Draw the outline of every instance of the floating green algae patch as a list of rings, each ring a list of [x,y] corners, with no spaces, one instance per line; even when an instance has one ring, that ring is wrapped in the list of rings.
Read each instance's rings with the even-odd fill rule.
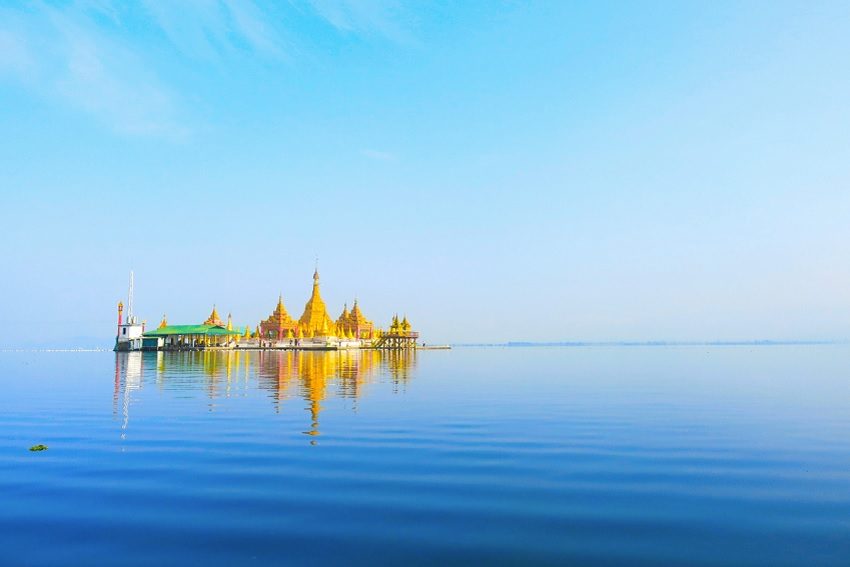
[[[33,452],[38,451],[44,451],[48,449],[47,445],[39,444],[33,446],[28,449]]]

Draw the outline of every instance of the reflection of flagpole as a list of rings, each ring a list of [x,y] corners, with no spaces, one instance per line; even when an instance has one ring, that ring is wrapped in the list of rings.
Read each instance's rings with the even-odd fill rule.
[[[120,354],[116,352],[115,357],[114,389],[113,394],[113,416],[117,415],[117,408],[118,400],[120,389],[120,375],[119,358]]]
[[[125,439],[129,420],[130,395],[132,390],[137,390],[141,388],[143,380],[144,363],[144,359],[141,352],[136,351],[119,354],[123,357],[123,363],[120,374],[123,389],[122,406],[122,414],[123,418],[121,428],[121,439]]]
[[[126,430],[128,426],[129,418],[130,393],[130,389],[127,385],[125,376],[123,403],[122,402],[122,407],[123,421],[122,421],[120,438],[123,440],[126,439]]]

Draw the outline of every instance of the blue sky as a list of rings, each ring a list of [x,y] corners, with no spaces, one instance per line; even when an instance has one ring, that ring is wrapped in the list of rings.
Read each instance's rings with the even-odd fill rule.
[[[850,337],[850,69],[850,11],[844,2],[397,2],[388,0],[92,2],[0,2],[0,252],[5,270],[0,282],[0,346],[54,344],[67,340],[111,340],[117,300],[126,294],[127,272],[136,270],[136,312],[153,324],[166,312],[171,323],[201,321],[214,303],[241,323],[255,324],[272,310],[280,291],[291,314],[298,316],[309,294],[314,258],[318,255],[324,294],[334,317],[356,294],[366,314],[384,325],[395,311],[406,313],[429,341],[580,340],[821,339]]]

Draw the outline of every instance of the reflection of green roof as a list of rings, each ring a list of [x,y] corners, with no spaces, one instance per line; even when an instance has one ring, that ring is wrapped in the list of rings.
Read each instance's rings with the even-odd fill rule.
[[[237,330],[228,331],[225,327],[213,325],[170,325],[143,333],[143,337],[155,337],[179,335],[207,335],[211,336],[240,335],[243,333]]]

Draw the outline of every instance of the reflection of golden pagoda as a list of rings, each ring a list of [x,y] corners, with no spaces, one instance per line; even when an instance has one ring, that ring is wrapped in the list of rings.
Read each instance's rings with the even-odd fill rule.
[[[394,384],[398,385],[403,384],[409,381],[412,369],[416,366],[416,351],[411,349],[396,349],[386,351],[384,362]]]
[[[260,329],[261,337],[272,339],[281,339],[294,337],[297,331],[297,324],[288,313],[283,303],[281,293],[277,306],[271,315],[265,320],[260,323]]]
[[[376,350],[363,350],[358,352],[352,351],[339,351],[339,368],[337,374],[339,382],[339,395],[344,398],[350,398],[355,400],[363,393],[364,387],[374,375],[380,362],[381,353]]]
[[[335,351],[182,351],[158,353],[156,360],[157,381],[163,386],[163,381],[178,380],[181,390],[187,388],[204,389],[210,400],[209,411],[214,411],[218,404],[215,399],[232,396],[237,392],[239,375],[244,373],[245,389],[250,375],[255,375],[259,389],[268,393],[276,410],[280,412],[283,400],[297,398],[303,400],[299,407],[310,413],[310,425],[298,429],[313,438],[320,436],[320,420],[322,412],[339,411],[340,404],[332,404],[334,398],[355,401],[344,406],[357,408],[357,399],[364,395],[367,386],[379,379],[383,384],[385,377],[393,386],[393,392],[401,390],[412,376],[416,361],[415,351],[365,350]],[[117,405],[119,384],[118,373],[118,361],[123,359],[116,358],[116,381],[114,398]]]
[[[206,325],[225,326],[225,323],[222,321],[217,312],[216,306],[214,304],[211,314],[203,324]]]
[[[319,285],[319,276],[317,268],[313,276],[314,283],[312,293],[310,298],[305,305],[304,311],[298,322],[299,328],[305,336],[326,336],[334,334],[335,330],[335,324],[328,314],[325,304],[320,294]]]
[[[366,319],[359,307],[356,298],[352,309],[349,313],[346,304],[342,313],[337,321],[337,330],[340,335],[350,336],[351,338],[364,339],[372,339],[374,326],[372,321]]]
[[[320,353],[300,353],[299,360],[301,364],[299,369],[302,383],[302,395],[309,404],[308,410],[311,414],[311,430],[304,433],[313,436],[319,435],[319,413],[323,409],[321,404],[326,395],[327,381],[335,376],[337,367],[337,356],[324,356]]]
[[[260,352],[254,360],[258,364],[257,371],[257,376],[261,386],[273,392],[276,409],[280,411],[280,402],[289,397],[287,393],[297,380],[298,376],[296,361],[296,354],[292,351],[279,351],[275,353]]]

